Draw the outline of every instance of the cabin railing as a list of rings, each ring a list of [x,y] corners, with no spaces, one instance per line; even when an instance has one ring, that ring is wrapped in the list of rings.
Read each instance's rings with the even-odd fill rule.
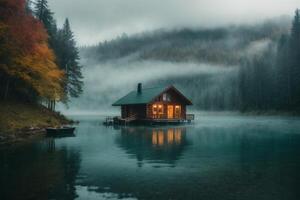
[[[195,115],[193,114],[186,114],[186,120],[190,121],[195,119]]]
[[[128,116],[130,117],[128,117],[123,119],[127,122],[129,122],[137,119],[137,114],[133,114],[133,115]]]
[[[108,116],[104,119],[106,120],[102,123],[105,125],[112,125],[114,121],[114,117],[110,117]]]

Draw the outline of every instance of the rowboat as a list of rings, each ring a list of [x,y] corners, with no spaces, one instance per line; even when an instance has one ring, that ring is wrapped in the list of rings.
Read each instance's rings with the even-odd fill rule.
[[[47,137],[48,136],[57,137],[72,136],[76,136],[74,135],[75,127],[60,127],[58,128],[46,128]]]

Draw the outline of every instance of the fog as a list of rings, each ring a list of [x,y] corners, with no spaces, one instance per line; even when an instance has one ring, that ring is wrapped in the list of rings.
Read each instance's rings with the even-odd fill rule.
[[[220,73],[224,73],[233,69],[235,67],[227,67],[215,65],[206,64],[186,63],[173,63],[169,62],[149,61],[140,62],[124,63],[120,64],[112,63],[93,66],[84,74],[87,84],[93,86],[94,84],[94,88],[89,88],[89,90],[94,90],[99,93],[102,91],[114,89],[124,89],[124,87],[128,87],[126,89],[132,88],[132,86],[139,82],[148,82],[168,78],[168,79],[200,74],[204,75],[208,75]],[[121,66],[114,66],[119,65]]]
[[[49,2],[59,26],[68,16],[77,42],[81,47],[81,63],[83,67],[84,83],[84,91],[81,97],[77,99],[70,99],[68,110],[64,105],[59,105],[59,110],[65,113],[77,114],[88,113],[106,113],[117,112],[119,108],[112,108],[112,103],[136,88],[137,83],[142,82],[144,87],[162,86],[174,85],[195,103],[192,109],[217,110],[239,110],[245,99],[241,100],[241,96],[245,96],[245,90],[255,109],[261,99],[268,99],[257,94],[264,86],[266,91],[271,91],[272,84],[280,82],[273,77],[280,77],[276,62],[278,42],[282,35],[288,35],[291,27],[292,15],[299,4],[298,0],[267,0],[263,1],[253,0],[228,0],[224,1],[210,0],[168,0],[164,1],[118,0],[103,1],[97,0],[84,1],[74,0],[53,0]],[[268,79],[268,84],[264,82]]]
[[[243,53],[244,53],[246,57],[252,57],[257,55],[261,55],[263,52],[267,51],[268,47],[271,45],[272,41],[269,39],[263,39],[261,40],[255,41],[251,43],[250,44],[245,50]]]
[[[239,24],[254,23],[262,21],[266,19],[286,15],[291,16],[297,6],[299,6],[299,0],[266,0],[262,1],[256,0],[165,0],[104,0],[91,0],[87,1],[77,0],[50,0],[49,3],[52,10],[55,14],[58,24],[62,24],[65,18],[69,18],[77,40],[80,45],[96,44],[100,41],[109,40],[114,38],[124,33],[130,34],[153,30],[161,28],[169,29],[186,27],[188,28],[207,27],[226,26],[230,24]]]
[[[131,38],[125,38],[126,43],[123,43],[123,39],[112,41],[104,48],[104,51],[97,51],[97,47],[91,47],[81,51],[81,62],[83,66],[84,84],[84,91],[81,97],[77,99],[71,99],[68,108],[62,105],[59,106],[59,110],[67,114],[106,114],[119,113],[119,108],[112,107],[111,104],[133,90],[136,90],[137,83],[141,82],[144,88],[150,87],[174,85],[194,102],[193,110],[238,110],[239,103],[238,78],[240,68],[241,68],[239,60],[252,59],[259,57],[269,50],[270,46],[276,47],[275,42],[263,35],[256,38],[251,35],[246,37],[231,31],[229,35],[225,34],[223,38],[206,39],[206,37],[192,40],[198,45],[191,47],[183,48],[176,46],[181,39],[174,36],[167,41],[171,46],[166,46],[158,40],[148,46],[147,40],[140,40],[145,42],[141,47],[126,53],[124,56],[120,56],[118,51],[127,45],[132,46],[135,41],[135,35]],[[177,62],[169,60],[162,61],[162,59],[176,59],[185,54],[184,48],[190,55],[197,51],[198,46],[206,51],[201,50],[201,54],[209,56],[213,52],[212,60],[209,62],[191,59]],[[170,49],[176,48],[175,55],[166,57],[152,57],[158,59],[147,59],[140,56],[152,52],[154,47],[159,48],[153,52],[161,52],[164,56]],[[233,56],[236,64],[231,64],[228,62]],[[107,53],[107,59],[104,59],[102,52]],[[152,36],[155,38],[160,38],[160,34]],[[227,55],[222,53],[227,50]]]
[[[206,63],[180,63],[156,61],[125,61],[122,59],[111,62],[96,64],[90,60],[83,59],[82,62],[87,67],[83,69],[83,74],[85,78],[84,94],[78,99],[72,99],[67,107],[63,105],[58,105],[58,110],[59,110],[67,114],[110,114],[119,110],[111,106],[111,104],[133,90],[136,90],[137,83],[141,82],[143,84],[143,88],[159,86],[166,86],[173,84],[180,89],[183,89],[181,85],[181,78],[185,79],[194,78],[195,76],[202,77],[215,77],[219,75],[224,76],[229,75],[237,71],[238,66],[230,66],[214,65]],[[215,80],[212,86],[213,88],[217,83],[219,84],[220,80]],[[191,93],[188,91],[183,91],[187,96]]]

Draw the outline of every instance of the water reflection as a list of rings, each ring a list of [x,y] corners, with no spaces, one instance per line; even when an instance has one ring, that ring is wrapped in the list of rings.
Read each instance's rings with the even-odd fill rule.
[[[93,121],[85,121],[79,124],[77,137],[73,138],[47,139],[5,149],[0,149],[0,199],[116,199],[215,199],[230,200],[234,199],[245,200],[262,199],[283,200],[298,200],[300,196],[300,161],[299,157],[300,153],[300,120],[295,122],[289,119],[288,124],[280,120],[272,120],[262,123],[260,119],[252,122],[248,119],[232,118],[225,118],[219,121],[214,118],[204,118],[196,125],[191,125],[184,127],[132,127],[116,129],[104,127]]]
[[[40,143],[36,143],[28,145],[23,145],[9,150],[9,154],[3,150],[0,151],[0,199],[72,199],[76,198],[75,182],[80,166],[80,153],[74,149],[70,149],[65,146],[58,148],[55,147],[55,139],[48,139]]]
[[[153,145],[162,146],[168,144],[168,145],[173,144],[180,144],[182,139],[182,129],[184,128],[168,128],[167,130],[159,129],[160,130],[153,129],[152,132],[152,143]]]
[[[145,127],[141,128],[133,127],[125,127],[120,129],[121,134],[116,137],[116,142],[118,146],[125,150],[125,151],[129,156],[130,158],[134,157],[137,159],[139,167],[143,166],[143,161],[150,163],[160,163],[171,164],[170,166],[174,167],[177,160],[179,160],[185,148],[188,144],[186,137],[186,127],[163,127],[157,128]],[[158,167],[161,165],[156,165],[154,166]]]

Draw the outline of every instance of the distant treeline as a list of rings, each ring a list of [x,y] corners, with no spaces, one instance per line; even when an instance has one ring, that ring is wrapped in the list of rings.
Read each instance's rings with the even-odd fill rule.
[[[47,0],[28,1],[22,0],[0,0],[0,100],[7,100],[12,99],[20,101],[41,102],[45,102],[50,109],[54,109],[56,101],[62,101],[67,102],[69,97],[77,97],[82,91],[82,82],[81,67],[79,64],[79,55],[68,19],[67,18],[62,28],[58,29],[52,13],[48,6]]]
[[[300,111],[300,10],[297,8],[292,24],[290,33],[281,35],[280,39],[275,41],[277,43],[270,44],[267,51],[250,59],[243,60],[239,75],[240,106],[241,110],[268,110],[272,109],[281,110]]]
[[[282,34],[287,32],[290,26],[287,18],[281,18],[278,20],[269,20],[262,24],[253,25],[237,26],[207,29],[190,29],[168,30],[160,30],[153,32],[145,33],[129,36],[125,34],[117,38],[110,41],[105,41],[91,47],[81,48],[82,52],[85,57],[95,58],[100,62],[110,61],[115,59],[127,57],[134,59],[185,62],[207,62],[234,65],[239,64],[241,59],[245,54],[250,43],[256,41],[267,39],[277,39]]]
[[[109,62],[118,59],[124,59],[124,61],[154,60],[170,62],[189,62],[214,64],[226,66],[233,66],[234,70],[229,73],[209,75],[192,75],[188,77],[169,78],[153,81],[153,84],[177,84],[192,98],[196,108],[208,110],[239,110],[243,111],[264,110],[283,110],[292,111],[300,109],[300,26],[299,11],[297,9],[293,22],[287,17],[270,20],[260,24],[207,29],[159,30],[155,32],[139,34],[131,36],[123,35],[113,40],[99,43],[98,45],[81,49],[82,55],[100,62]]]

